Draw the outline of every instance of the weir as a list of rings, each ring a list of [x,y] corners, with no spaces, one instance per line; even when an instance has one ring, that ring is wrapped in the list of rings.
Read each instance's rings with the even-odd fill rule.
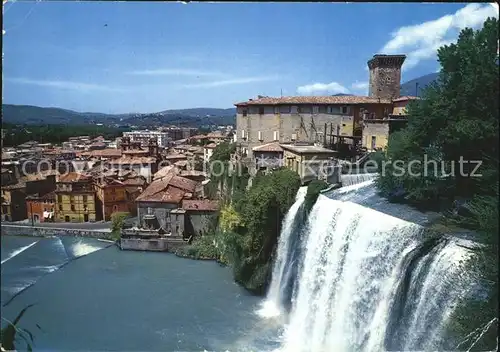
[[[455,280],[463,270],[460,264],[470,256],[471,252],[460,245],[460,240],[428,231],[423,226],[426,216],[396,205],[387,207],[389,211],[380,211],[388,203],[377,196],[371,180],[364,182],[321,194],[313,208],[302,230],[296,228],[295,236],[283,233],[275,264],[293,262],[289,256],[291,243],[285,243],[301,234],[301,253],[299,257],[298,273],[290,279],[296,285],[289,299],[290,309],[284,311],[285,304],[268,295],[267,302],[277,302],[279,309],[274,314],[280,314],[286,322],[279,352],[379,351],[386,350],[441,350],[453,348],[446,339],[446,328],[454,308],[462,298],[471,293],[473,280],[467,277],[459,281]],[[276,280],[273,272],[273,285],[281,284],[279,288],[269,292],[283,292],[290,287],[289,282]],[[405,213],[407,217],[399,217],[396,208]],[[280,272],[288,272],[285,266]]]

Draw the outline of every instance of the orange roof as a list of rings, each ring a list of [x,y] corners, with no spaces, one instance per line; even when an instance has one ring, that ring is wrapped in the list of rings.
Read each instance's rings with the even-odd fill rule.
[[[181,177],[174,175],[174,173],[170,173],[164,177],[153,181],[135,201],[150,202],[154,202],[173,203],[177,204],[189,193],[193,193],[197,187],[197,182]]]
[[[378,104],[376,103],[390,104],[392,100],[386,99],[381,99],[365,96],[294,96],[290,97],[262,97],[257,99],[253,99],[245,102],[236,103],[235,106],[260,105],[289,105],[312,104],[329,104],[333,105],[338,104]]]
[[[89,176],[75,172],[72,172],[60,175],[57,181],[58,182],[64,183],[77,182],[86,182],[91,180],[92,178]]]
[[[108,148],[108,149],[97,150],[79,153],[83,156],[102,157],[121,157],[123,152],[119,149],[112,148]]]
[[[164,155],[164,159],[168,160],[171,159],[187,159],[187,156],[183,154],[180,154],[176,153],[174,154],[169,154],[165,156]]]
[[[183,200],[182,203],[182,208],[186,210],[193,211],[216,211],[220,208],[217,201],[209,200]]]
[[[218,144],[213,143],[211,143],[204,146],[204,147],[208,149],[215,149],[217,145]]]
[[[283,148],[280,146],[279,142],[273,142],[252,148],[253,151],[264,152],[283,152]]]
[[[413,96],[402,96],[393,100],[395,102],[407,101],[412,100],[419,100],[420,98],[421,97]]]
[[[109,161],[110,164],[151,164],[156,162],[156,158],[152,157],[141,156],[137,157],[123,156],[122,157],[114,160]]]

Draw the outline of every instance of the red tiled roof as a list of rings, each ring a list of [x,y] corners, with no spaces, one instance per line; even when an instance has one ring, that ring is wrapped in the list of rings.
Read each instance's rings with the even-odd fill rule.
[[[148,150],[140,149],[128,149],[130,150],[125,150],[121,153],[126,154],[139,155],[144,154],[148,154],[149,152]]]
[[[186,191],[192,193],[196,190],[197,182],[180,176],[176,175],[172,177],[169,184],[175,187]]]
[[[217,145],[218,144],[213,143],[211,143],[204,146],[204,147],[208,149],[215,149]]]
[[[257,146],[252,149],[253,151],[264,152],[283,152],[283,148],[280,146],[279,142],[272,142],[259,146]]]
[[[174,173],[169,173],[167,176],[153,181],[135,201],[150,202],[154,202],[173,203],[177,204],[186,196],[190,193],[194,192],[196,189],[197,182],[181,177],[174,175]]]
[[[156,162],[156,158],[152,157],[140,156],[142,157],[135,157],[123,156],[120,158],[116,159],[109,162],[111,164],[151,164]]]
[[[412,100],[419,100],[420,98],[421,97],[413,96],[402,96],[393,100],[395,102],[407,101]]]
[[[216,211],[220,208],[217,201],[209,200],[183,200],[182,203],[182,209],[184,209],[190,211]]]
[[[92,178],[89,176],[75,172],[72,172],[60,175],[57,181],[57,182],[66,183],[73,182],[77,182],[84,181],[82,182],[90,181]]]
[[[331,105],[340,104],[373,104],[380,103],[389,104],[392,102],[388,99],[381,99],[365,96],[296,96],[292,97],[262,97],[244,102],[236,103],[235,106],[260,105],[289,105],[296,104],[294,105],[307,104],[333,104]]]
[[[177,154],[171,154],[164,156],[164,159],[168,160],[171,159],[187,159],[187,156],[183,154],[179,154],[175,153]]]
[[[112,148],[108,148],[108,149],[97,150],[79,153],[83,156],[102,157],[121,157],[123,152],[119,149]]]

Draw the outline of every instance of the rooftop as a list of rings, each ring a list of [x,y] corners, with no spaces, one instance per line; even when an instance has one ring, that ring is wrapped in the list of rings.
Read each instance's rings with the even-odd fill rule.
[[[173,173],[169,173],[165,177],[154,180],[135,201],[140,202],[158,202],[178,204],[188,193],[192,193],[196,190],[197,182],[181,177],[177,176]]]
[[[259,146],[255,147],[252,149],[253,151],[262,152],[283,152],[283,148],[280,146],[279,142],[272,142]]]
[[[182,209],[184,209],[190,211],[216,211],[220,208],[217,201],[209,200],[183,200],[182,203]]]
[[[335,155],[336,153],[337,152],[320,146],[310,145],[300,145],[284,144],[279,145],[284,149],[292,152],[298,154],[328,154]]]
[[[75,172],[71,172],[65,174],[59,175],[57,182],[63,183],[80,182],[86,182],[91,180],[92,178],[89,176],[79,173]]]
[[[381,99],[365,96],[292,96],[290,97],[261,97],[257,99],[251,99],[245,102],[236,103],[235,106],[260,105],[289,105],[312,104],[316,104],[320,105],[323,104],[327,105],[328,104],[332,105],[341,104],[349,105],[356,104],[376,104],[381,103],[386,104],[390,104],[392,100],[386,99]]]
[[[392,100],[395,102],[407,101],[412,100],[419,100],[422,98],[415,96],[402,96],[400,97]]]

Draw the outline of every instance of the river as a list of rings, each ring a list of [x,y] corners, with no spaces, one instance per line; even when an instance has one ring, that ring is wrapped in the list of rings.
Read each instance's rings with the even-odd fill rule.
[[[11,320],[27,305],[34,304],[22,318],[20,326],[29,330],[35,335],[35,351],[75,351],[79,350],[96,351],[262,351],[274,349],[279,345],[275,337],[280,335],[273,323],[264,321],[255,313],[261,302],[261,298],[253,296],[234,283],[230,269],[209,261],[197,261],[179,258],[174,255],[162,253],[123,251],[112,245],[92,239],[60,238],[42,239],[37,238],[1,236],[2,281],[2,305],[8,302],[15,293],[32,284],[13,299],[2,311],[2,316]]]

